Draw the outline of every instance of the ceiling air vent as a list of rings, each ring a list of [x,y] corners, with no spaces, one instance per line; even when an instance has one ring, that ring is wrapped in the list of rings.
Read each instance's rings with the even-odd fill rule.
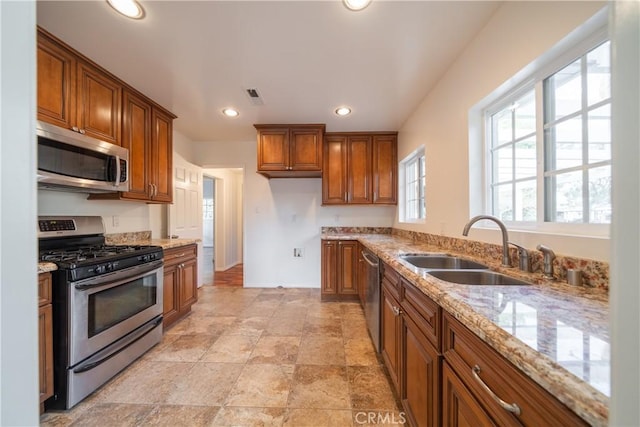
[[[250,101],[253,105],[264,105],[264,102],[257,90],[258,89],[252,88],[247,88],[246,91]]]

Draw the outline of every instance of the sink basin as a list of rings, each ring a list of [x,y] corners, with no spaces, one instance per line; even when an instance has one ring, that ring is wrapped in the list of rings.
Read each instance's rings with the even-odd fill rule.
[[[504,275],[503,274],[491,271],[480,271],[476,270],[472,271],[458,270],[434,270],[427,273],[444,281],[460,284],[475,285],[532,285],[530,283]]]
[[[401,256],[401,259],[419,268],[434,269],[487,269],[485,265],[469,260],[453,256],[438,254],[429,255],[428,253],[424,255],[407,255]]]

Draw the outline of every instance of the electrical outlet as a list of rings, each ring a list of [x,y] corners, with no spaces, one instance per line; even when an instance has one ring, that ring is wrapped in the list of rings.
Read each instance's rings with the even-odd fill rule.
[[[119,217],[118,215],[114,215],[113,217],[112,215],[112,223],[113,227],[119,227]]]
[[[293,252],[293,256],[296,257],[303,257],[304,255],[304,253],[303,248],[294,248]]]

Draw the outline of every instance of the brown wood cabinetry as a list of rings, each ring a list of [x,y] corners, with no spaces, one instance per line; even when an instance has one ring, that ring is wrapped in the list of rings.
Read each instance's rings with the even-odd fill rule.
[[[165,329],[187,314],[191,311],[191,307],[197,300],[197,244],[188,245],[164,250],[164,268],[163,301],[164,307],[163,314],[164,318],[163,323]]]
[[[322,240],[321,265],[321,296],[322,300],[350,300],[359,298],[358,287],[358,241],[350,241]]]
[[[526,376],[446,311],[443,316],[443,347],[445,359],[453,372],[449,376],[456,376],[469,392],[464,398],[466,408],[473,408],[480,406],[495,424],[502,425],[549,426],[553,425],[572,426],[582,426],[587,424],[553,396]],[[446,401],[452,396],[445,394],[444,408],[451,413],[457,412],[451,408],[460,403]],[[496,399],[500,398],[508,406],[503,408]],[[459,396],[454,400],[460,400]],[[451,415],[446,413],[447,418]]]
[[[110,75],[82,58],[72,50],[39,28],[38,33],[37,67],[38,89],[38,119],[59,126],[77,131],[120,146],[121,126],[122,84]]]
[[[400,277],[398,273],[386,264],[381,262],[380,264],[382,281],[381,290],[381,310],[380,319],[381,337],[380,341],[381,355],[396,391],[400,391],[400,381],[402,377],[401,367],[402,341],[402,312],[400,304],[401,298],[401,290]]]
[[[323,204],[377,204],[392,205],[397,203],[397,133],[393,132],[374,133],[356,132],[348,133],[329,133],[325,134],[324,151],[323,178]]]
[[[145,201],[151,203],[171,203],[173,194],[172,169],[172,123],[175,116],[89,60],[42,29],[38,27],[38,119],[62,127],[68,128],[129,149],[129,172],[130,188],[128,192],[92,194],[89,199],[116,199]]]
[[[257,156],[258,160],[257,171],[268,178],[313,177],[320,177],[322,173],[322,144],[325,126],[321,124],[295,125],[268,125],[256,124],[257,134]]]
[[[39,308],[38,312],[39,350],[39,392],[40,396],[41,412],[43,411],[43,402],[53,395],[53,337],[52,318],[53,314],[52,309],[52,282],[50,273],[40,273],[38,279],[38,286]]]
[[[525,375],[435,302],[386,264],[382,264],[383,269],[381,323],[382,332],[381,343],[382,357],[404,410],[408,423],[413,426],[510,426],[549,426],[553,425],[574,426],[587,425],[584,421],[553,396]],[[499,397],[504,403],[497,402]]]

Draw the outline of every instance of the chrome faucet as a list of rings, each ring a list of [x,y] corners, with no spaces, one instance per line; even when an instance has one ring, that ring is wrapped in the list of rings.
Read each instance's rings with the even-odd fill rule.
[[[541,244],[540,244],[535,248],[543,253],[543,276],[548,279],[555,280],[555,277],[553,273],[553,261],[555,258],[555,254],[553,250]]]
[[[504,224],[497,218],[493,216],[487,215],[479,215],[470,219],[468,223],[464,226],[463,233],[462,231],[463,236],[468,236],[468,233],[472,225],[476,222],[480,220],[490,220],[496,223],[499,227],[502,233],[502,243],[503,249],[502,262],[502,266],[507,267],[511,267],[511,259],[508,244],[508,233],[506,228]]]

